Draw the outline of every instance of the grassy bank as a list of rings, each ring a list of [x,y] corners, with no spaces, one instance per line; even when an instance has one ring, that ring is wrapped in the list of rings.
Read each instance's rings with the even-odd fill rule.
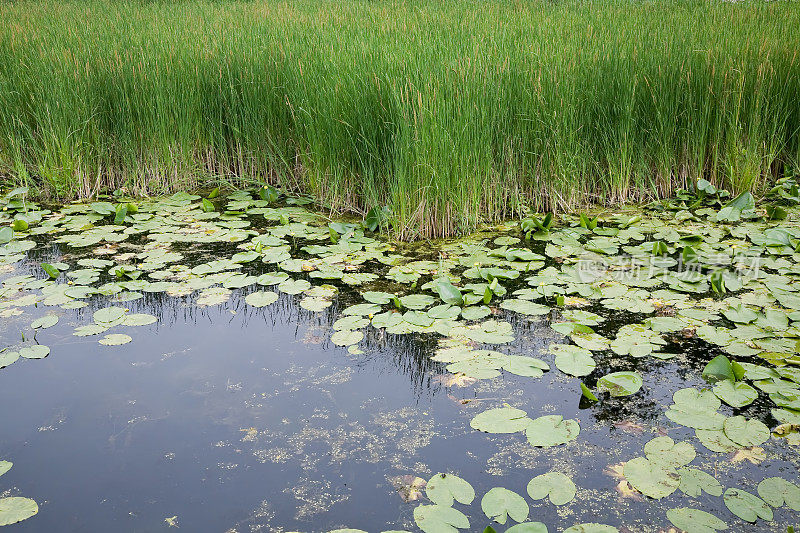
[[[121,187],[143,194],[229,182],[268,181],[313,194],[333,209],[363,212],[374,206],[390,205],[400,237],[443,235],[470,229],[480,221],[514,216],[523,203],[538,209],[579,207],[590,201],[608,203],[659,196],[701,176],[734,189],[757,188],[770,178],[797,171],[800,160],[800,7],[795,3],[631,2],[364,1],[300,0],[292,2],[17,2],[0,4],[0,176],[32,184],[51,197],[72,198]]]

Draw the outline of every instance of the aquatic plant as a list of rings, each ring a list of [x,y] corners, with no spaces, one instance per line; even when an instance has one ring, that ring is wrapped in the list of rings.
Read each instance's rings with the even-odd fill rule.
[[[800,80],[798,59],[800,15],[792,2],[522,2],[335,2],[323,0],[262,4],[244,1],[167,3],[94,1],[5,2],[0,7],[0,177],[34,187],[38,196],[60,200],[89,197],[119,189],[142,195],[260,182],[310,194],[330,210],[365,215],[369,230],[385,226],[400,238],[451,236],[493,222],[522,215],[527,208],[542,212],[664,197],[703,178],[693,196],[700,201],[721,189],[758,192],[775,179],[796,176],[800,157]],[[272,188],[260,189],[261,199],[274,201]]]

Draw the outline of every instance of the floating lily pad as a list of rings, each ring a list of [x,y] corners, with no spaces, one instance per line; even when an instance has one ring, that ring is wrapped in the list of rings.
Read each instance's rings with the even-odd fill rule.
[[[98,341],[100,344],[108,346],[116,346],[126,344],[132,341],[131,337],[125,334],[109,334],[104,337]]]
[[[488,433],[513,433],[526,430],[531,419],[527,417],[527,413],[519,409],[508,407],[502,407],[488,410],[478,414],[471,420],[470,425],[473,429]]]
[[[800,488],[798,485],[779,477],[770,477],[761,481],[757,488],[759,496],[767,503],[773,507],[779,507],[785,504],[786,506],[794,511],[800,511]]]
[[[459,529],[470,528],[469,519],[461,512],[451,507],[440,505],[422,505],[414,508],[414,518],[417,525],[424,533],[454,533]]]
[[[641,375],[636,372],[615,372],[604,376],[598,380],[597,385],[598,390],[609,392],[611,396],[618,397],[631,395],[635,393],[642,387],[643,381]]]
[[[467,505],[471,503],[475,496],[474,490],[470,484],[461,478],[451,474],[439,473],[430,478],[426,486],[426,494],[429,499],[436,504],[444,506],[452,506],[454,501]]]
[[[579,377],[590,374],[596,368],[596,363],[589,350],[573,345],[551,345],[549,349],[551,353],[556,353],[555,366],[564,373]]]
[[[765,442],[770,438],[770,432],[768,427],[758,420],[754,419],[747,419],[742,416],[734,416],[726,419],[723,428],[726,436],[732,441],[744,447],[749,447],[756,446]]]
[[[667,516],[672,524],[676,527],[688,533],[714,533],[719,530],[724,530],[728,528],[727,524],[723,521],[710,513],[697,509],[684,507],[682,508],[671,509],[667,511]]]
[[[335,332],[331,337],[331,341],[338,346],[348,346],[357,344],[365,337],[362,331],[341,330]]]
[[[676,442],[671,438],[667,436],[658,436],[647,442],[644,446],[644,452],[648,460],[662,464],[673,468],[686,465],[690,463],[695,457],[696,453],[694,447],[688,442],[682,441]]]
[[[560,415],[547,415],[531,420],[525,429],[527,439],[531,445],[539,447],[550,447],[565,444],[577,438],[580,432],[580,425],[576,420],[570,419],[565,419]]]
[[[583,524],[578,524],[565,529],[563,533],[619,533],[618,528],[609,525],[597,523],[581,523]]]
[[[50,353],[50,349],[48,346],[40,345],[33,345],[29,346],[25,346],[19,350],[19,356],[24,358],[33,359],[41,359],[47,357]]]
[[[680,481],[680,477],[673,467],[641,457],[627,461],[624,466],[624,474],[627,481],[636,489],[643,494],[652,498],[657,499],[663,498],[670,495],[679,487]]]
[[[51,327],[57,324],[60,318],[56,315],[46,315],[35,320],[31,324],[31,328],[36,329],[46,329]]]
[[[11,525],[27,519],[37,514],[39,509],[37,503],[32,499],[21,497],[8,497],[4,498],[0,498],[0,526]]]
[[[742,382],[734,382],[730,380],[723,380],[714,385],[713,390],[714,394],[724,402],[733,407],[739,408],[747,406],[754,401],[758,397],[758,393],[754,388],[747,384]]]
[[[509,517],[517,522],[522,522],[528,517],[529,511],[529,507],[526,501],[518,494],[502,487],[495,487],[488,491],[481,500],[481,507],[485,515],[496,522],[504,525]]]
[[[264,307],[276,302],[279,298],[277,293],[269,291],[257,291],[245,296],[245,303],[254,307]]]
[[[723,491],[722,485],[711,474],[695,468],[684,467],[677,470],[680,477],[679,489],[688,496],[693,497],[699,497],[702,492],[718,497],[722,495]]]
[[[126,309],[118,307],[105,307],[107,308],[100,309],[94,312],[93,317],[94,320],[97,324],[106,326],[121,323],[127,311]]]
[[[569,477],[562,473],[558,472],[551,472],[534,477],[527,485],[527,492],[532,499],[537,500],[549,497],[550,502],[554,505],[558,506],[566,504],[573,500],[576,494],[576,486]]]
[[[769,521],[773,521],[773,514],[772,510],[765,501],[750,493],[736,488],[729,488],[724,492],[723,499],[726,507],[734,514],[743,520],[753,523],[759,518]]]

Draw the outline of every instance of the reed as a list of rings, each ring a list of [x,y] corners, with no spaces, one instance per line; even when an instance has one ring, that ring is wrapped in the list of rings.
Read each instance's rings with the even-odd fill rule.
[[[578,209],[590,203],[609,205],[663,196],[701,176],[735,190],[760,190],[768,180],[800,170],[800,10],[795,2],[648,1],[346,0],[140,2],[26,0],[0,3],[0,176],[9,181],[24,182],[52,199],[73,199],[123,187],[140,195],[198,187],[269,182],[312,195],[333,211],[363,213],[375,206],[391,206],[395,235],[408,239],[452,235],[519,214],[524,207],[540,210]]]

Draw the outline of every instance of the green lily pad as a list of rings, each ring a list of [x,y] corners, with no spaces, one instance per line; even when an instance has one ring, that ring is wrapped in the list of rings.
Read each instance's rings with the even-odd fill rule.
[[[747,419],[742,416],[734,416],[726,419],[723,427],[725,435],[732,441],[744,447],[750,447],[759,445],[769,440],[770,434],[768,427],[758,420],[754,419]]]
[[[800,511],[800,488],[798,485],[779,477],[770,477],[761,481],[757,488],[759,496],[767,503],[773,507],[779,507],[785,505],[794,511]]]
[[[40,345],[32,345],[24,347],[19,350],[19,356],[24,358],[33,359],[41,359],[47,357],[50,353],[50,349],[48,346]]]
[[[481,500],[481,507],[485,515],[496,522],[504,525],[509,517],[517,522],[522,522],[528,517],[529,511],[529,507],[524,498],[515,492],[509,490],[502,487],[495,487],[488,491]]]
[[[471,503],[475,496],[474,490],[468,482],[457,476],[451,474],[439,473],[431,477],[426,486],[426,494],[429,499],[436,504],[449,507],[452,506],[454,501],[467,505]]]
[[[728,380],[724,380],[718,382],[713,388],[714,394],[724,402],[733,407],[740,408],[748,405],[758,398],[758,392],[754,388],[747,384],[742,382],[735,382]]]
[[[675,468],[689,464],[695,458],[696,454],[694,447],[689,442],[681,441],[676,443],[673,439],[667,436],[659,436],[647,442],[644,446],[644,452],[648,460],[659,463],[666,466]]]
[[[560,415],[547,415],[531,420],[525,429],[527,439],[531,445],[539,447],[550,447],[565,444],[577,438],[580,432],[580,426],[577,420],[569,419],[565,419]]]
[[[697,509],[685,507],[667,510],[667,517],[674,526],[688,533],[714,533],[719,530],[724,530],[728,528],[727,524],[723,521],[710,513]]]
[[[36,329],[46,329],[51,327],[57,324],[60,318],[56,315],[46,315],[35,320],[31,324],[31,328]]]
[[[7,472],[12,468],[13,464],[12,462],[6,461],[0,461],[0,476],[1,476]]]
[[[414,519],[418,527],[425,533],[457,533],[458,529],[470,528],[469,519],[461,512],[451,507],[440,505],[422,505],[414,508]]]
[[[358,344],[364,337],[364,333],[360,331],[341,330],[335,332],[331,337],[331,341],[338,346],[348,346]]]
[[[702,492],[718,497],[722,495],[723,491],[722,485],[711,475],[701,470],[694,468],[685,467],[677,469],[680,476],[679,489],[686,495],[692,497],[699,497]]]
[[[655,499],[660,499],[670,495],[679,487],[680,481],[680,477],[674,468],[642,457],[638,457],[626,462],[623,469],[626,480],[636,489],[645,495]]]
[[[4,498],[0,498],[0,526],[11,525],[27,519],[37,514],[39,509],[37,503],[32,499],[21,497],[8,497]]]
[[[551,472],[534,477],[527,485],[527,492],[532,499],[537,500],[549,497],[550,502],[554,505],[558,506],[566,504],[573,500],[576,494],[576,486],[569,477],[562,473],[558,472]]]
[[[589,350],[573,345],[567,345],[555,344],[549,346],[549,351],[556,354],[554,363],[557,368],[563,372],[577,377],[589,375],[595,369],[596,363]]]
[[[132,341],[131,337],[125,334],[109,334],[104,337],[98,341],[100,344],[108,346],[116,346],[126,344]]]
[[[563,533],[619,533],[618,528],[609,525],[597,523],[581,523],[583,524],[578,524],[565,529]]]
[[[18,360],[20,356],[17,351],[10,351],[4,350],[6,351],[0,351],[0,368],[4,368],[12,364]]]
[[[288,279],[278,284],[278,288],[281,292],[292,295],[299,294],[311,288],[311,283],[306,280],[301,279],[299,280]]]
[[[528,377],[541,377],[544,371],[548,371],[550,367],[547,363],[539,359],[531,357],[511,355],[512,356],[508,356],[508,363],[502,367],[505,370],[516,375]]]
[[[640,374],[636,372],[615,372],[604,376],[598,380],[597,385],[598,390],[609,392],[611,396],[618,397],[631,395],[637,392],[642,386],[643,380]]]
[[[773,513],[771,509],[764,500],[748,492],[734,488],[729,488],[724,492],[723,499],[726,507],[734,514],[743,520],[753,523],[759,518],[769,521],[773,521]]]
[[[526,522],[518,524],[506,529],[505,533],[549,533],[546,525],[540,522]]]
[[[94,312],[93,317],[94,320],[97,324],[105,326],[117,324],[121,323],[127,311],[126,309],[118,307],[105,307],[107,308],[100,309]]]
[[[666,413],[667,417],[674,422],[686,426],[698,429],[721,430],[726,417],[717,411],[721,404],[720,400],[710,391],[701,391],[691,388],[677,390],[673,396],[674,404],[670,406]]]
[[[127,314],[124,318],[122,324],[126,326],[139,327],[153,324],[157,322],[157,318],[152,315],[144,313],[134,313],[132,314]]]
[[[518,313],[528,315],[544,315],[550,312],[550,308],[544,305],[535,303],[528,300],[516,299],[508,299],[502,301],[500,305],[503,309],[509,310]]]
[[[478,414],[471,420],[470,425],[473,429],[488,433],[512,433],[524,431],[531,421],[526,412],[519,409],[508,407],[502,407],[488,410]]]
[[[258,308],[270,305],[276,302],[279,298],[277,293],[269,291],[256,291],[246,296],[245,301],[247,304]]]

